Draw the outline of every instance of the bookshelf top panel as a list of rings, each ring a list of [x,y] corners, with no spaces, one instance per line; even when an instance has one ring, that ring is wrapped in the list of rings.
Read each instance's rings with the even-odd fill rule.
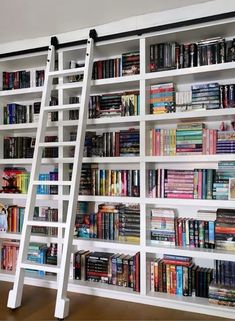
[[[215,37],[222,37],[231,38],[235,36],[235,18],[228,19],[214,22],[203,23],[196,25],[191,25],[183,27],[165,30],[153,33],[154,34],[148,34],[144,35],[146,38],[146,45],[155,44],[163,42],[169,42],[174,41],[180,43],[189,43]]]
[[[23,55],[16,56],[5,58],[0,59],[0,70],[3,71],[11,71],[23,69],[36,68],[42,68],[42,66],[46,67],[47,56],[47,52],[40,53],[39,51],[39,53]]]

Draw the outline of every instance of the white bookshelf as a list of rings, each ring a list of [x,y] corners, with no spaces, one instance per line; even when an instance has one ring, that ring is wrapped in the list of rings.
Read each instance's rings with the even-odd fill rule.
[[[148,93],[150,85],[166,82],[174,82],[180,89],[189,88],[190,84],[217,81],[222,84],[235,83],[235,62],[205,66],[148,73],[149,53],[149,45],[174,39],[182,42],[199,40],[214,35],[232,38],[231,30],[235,30],[235,19],[222,21],[176,30],[170,30],[123,39],[113,40],[97,43],[96,60],[110,58],[119,57],[122,53],[135,50],[140,50],[140,74],[138,75],[96,80],[92,81],[91,95],[135,90],[140,89],[140,115],[134,116],[93,119],[87,119],[87,131],[109,131],[130,128],[140,128],[140,157],[84,157],[83,162],[95,164],[100,168],[136,169],[140,169],[140,197],[98,196],[90,196],[80,195],[77,201],[90,202],[99,204],[105,202],[132,204],[140,204],[141,216],[141,235],[139,244],[93,239],[73,239],[73,250],[82,249],[120,253],[133,254],[140,251],[140,273],[141,293],[136,293],[129,289],[102,284],[87,282],[82,282],[70,279],[68,289],[75,292],[95,295],[141,303],[230,318],[234,318],[234,308],[225,307],[209,304],[208,299],[193,297],[182,297],[161,293],[150,293],[149,258],[155,255],[172,254],[190,256],[197,260],[212,263],[215,259],[235,261],[235,253],[230,251],[203,249],[192,249],[184,247],[168,247],[155,244],[149,239],[146,220],[152,207],[168,207],[184,209],[184,214],[191,209],[194,213],[197,209],[222,207],[229,208],[235,208],[235,202],[214,200],[150,198],[146,197],[146,169],[151,168],[200,168],[216,168],[219,161],[235,161],[235,154],[216,155],[184,156],[149,156],[148,145],[150,128],[161,126],[165,128],[170,128],[180,122],[194,121],[205,122],[211,124],[235,119],[235,109],[202,110],[156,115],[149,114]],[[45,53],[41,55],[28,55],[12,59],[0,60],[0,71],[12,71],[26,68],[28,63],[29,67],[37,69],[46,58]],[[0,109],[7,103],[41,98],[42,91],[41,87],[0,91]],[[6,125],[0,123],[0,149],[3,145],[3,136],[8,135],[19,136],[25,134],[34,136],[37,128],[37,123]],[[59,121],[50,123],[52,133],[58,131],[59,140],[64,141],[76,125],[76,120],[69,120],[67,113],[59,111]],[[78,96],[82,93],[77,83],[64,82],[59,78],[58,84],[53,86],[60,104],[67,102],[69,96]],[[79,54],[84,51],[84,45],[70,48],[60,49],[58,53],[59,69],[68,68],[70,59],[79,59]],[[68,200],[68,196],[63,196],[60,186],[58,195],[39,195],[38,202],[44,204],[56,203],[59,211],[60,219],[62,216],[63,200]],[[6,159],[0,158],[0,172],[7,166],[24,166],[30,171],[32,159]],[[29,276],[25,279],[27,284],[56,288],[56,278],[48,277],[42,278]],[[9,204],[25,204],[27,194],[14,194],[0,193],[0,201]],[[59,172],[65,171],[64,165],[73,161],[71,157],[64,157],[61,146],[59,150],[59,157],[52,160],[54,164],[58,164]],[[55,237],[32,236],[32,241],[52,242],[63,243],[61,230],[58,241]],[[20,240],[20,234],[0,232],[0,244],[5,240]],[[14,275],[10,272],[0,271],[0,280],[13,281]],[[43,159],[43,166],[47,167],[51,159]]]

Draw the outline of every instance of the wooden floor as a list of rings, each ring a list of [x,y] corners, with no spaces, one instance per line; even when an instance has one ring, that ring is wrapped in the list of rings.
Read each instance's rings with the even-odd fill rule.
[[[203,315],[155,307],[147,305],[130,303],[125,301],[114,300],[98,297],[78,294],[70,292],[68,295],[70,299],[70,315],[65,320],[85,320],[89,321],[104,320],[139,320],[143,321],[152,320],[187,320],[194,321],[205,320],[224,321],[228,319],[219,318]],[[33,320],[42,321],[55,320],[54,315],[54,311],[56,291],[51,289],[42,288],[30,286],[25,286],[23,295],[22,306],[15,310],[11,310],[6,307],[8,292],[13,285],[10,283],[0,281],[0,320],[13,321],[29,321]]]

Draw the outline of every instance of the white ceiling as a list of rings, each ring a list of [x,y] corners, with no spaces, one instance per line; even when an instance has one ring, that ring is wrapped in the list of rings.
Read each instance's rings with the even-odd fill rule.
[[[45,36],[55,35],[66,32],[89,27],[100,25],[130,17],[149,13],[162,11],[205,2],[209,0],[120,0],[116,1],[110,0],[0,0],[0,43],[10,42],[20,40]]]

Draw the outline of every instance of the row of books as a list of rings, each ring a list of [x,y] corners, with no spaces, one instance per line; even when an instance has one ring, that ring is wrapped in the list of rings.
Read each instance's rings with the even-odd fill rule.
[[[19,251],[19,242],[17,241],[12,241],[4,240],[1,245],[1,269],[4,270],[9,271],[13,271],[13,273],[16,269],[16,264]]]
[[[134,116],[139,115],[140,105],[139,95],[139,91],[134,91],[130,92],[126,92],[109,94],[97,95],[92,95],[89,100],[88,107],[88,118],[92,119],[97,118],[121,116]],[[79,110],[69,110],[69,120],[77,120],[79,117]],[[69,103],[72,104],[79,103],[79,99],[78,95],[73,97],[69,97]]]
[[[100,95],[90,96],[89,103],[89,118],[101,118],[105,117],[124,116],[132,116],[139,115],[140,106],[139,95],[139,91],[131,91],[133,92],[128,92],[108,94]]]
[[[139,129],[130,129],[128,130],[122,130],[111,132],[107,132],[100,134],[96,134],[96,132],[86,132],[84,156],[89,157],[97,156],[102,157],[108,157],[131,156],[139,156]],[[70,139],[71,141],[76,139],[76,133],[72,132],[70,135]]]
[[[24,158],[33,158],[35,139],[34,137],[23,137],[19,136],[15,137],[14,135],[13,137],[7,136],[9,137],[4,137],[4,152],[3,157],[7,159],[9,158],[13,159]],[[58,147],[45,147],[43,151],[42,157],[50,158],[54,158],[58,157]],[[45,142],[55,142],[59,141],[57,136],[45,136]]]
[[[155,208],[151,210],[150,230],[151,242],[155,244],[163,244],[169,246],[193,247],[206,248],[215,248],[216,240],[215,226],[216,224],[216,212],[211,210],[198,210],[197,214],[192,218],[188,218],[178,217],[178,214],[176,210],[172,208]]]
[[[202,169],[186,170],[164,169],[151,170],[153,169],[147,171],[147,197],[168,198],[202,199],[207,199],[226,200],[231,197],[231,192],[229,189],[229,183],[234,176],[234,170],[216,169]]]
[[[19,167],[5,167],[2,174],[2,188],[1,192],[8,193],[27,193],[29,182],[30,174],[25,168]]]
[[[29,246],[27,256],[27,260],[33,262],[42,264],[46,264],[57,265],[57,245],[53,243],[48,246],[44,243],[38,243],[34,242],[34,243],[31,242]],[[15,272],[16,268],[16,264],[19,251],[19,241],[3,241],[1,249],[1,269],[4,270]],[[47,272],[44,271],[27,269],[26,271],[29,273],[38,275],[39,276],[44,276]]]
[[[197,42],[181,44],[176,42],[170,42],[154,44],[150,45],[150,71],[152,72],[164,70],[184,68],[215,64],[234,61],[235,59],[234,50],[235,44],[235,40],[226,40],[221,37],[211,38],[202,40]]]
[[[139,170],[112,170],[96,169],[92,169],[92,191],[91,195],[110,196],[126,196],[139,197],[140,193],[140,177]]]
[[[222,208],[218,209],[217,208],[216,217],[216,225],[215,229],[216,241],[216,248],[224,250],[227,250],[234,251],[235,247],[235,213],[234,209]]]
[[[44,264],[57,265],[57,244],[54,243],[49,246],[45,243],[41,243],[31,242],[29,245],[27,256],[28,261],[40,264]],[[27,272],[33,274],[31,273],[36,274],[42,277],[50,273],[40,270],[38,270],[26,269]]]
[[[25,137],[17,136],[19,137],[11,136],[13,137],[8,136],[7,138],[5,135],[3,143],[3,158],[9,159],[22,158],[32,158],[33,156],[34,151],[33,142],[36,140],[31,137]]]
[[[28,189],[30,175],[31,174],[27,172],[25,168],[15,167],[6,167],[3,171],[3,181],[2,192],[9,193],[27,193]],[[57,181],[58,179],[58,171],[55,167],[54,171],[50,171],[49,173],[40,173],[39,176],[39,180],[42,181],[42,185],[38,185],[37,189],[37,193],[40,194],[57,194],[58,192],[58,186],[52,185],[43,185],[43,181]]]
[[[235,149],[235,130],[223,130],[211,129],[205,128],[205,124],[201,123],[186,123],[182,124],[177,124],[177,128],[167,129],[160,129],[156,128],[150,129],[150,156],[164,156],[187,155],[200,155],[219,154],[234,153]]]
[[[94,238],[112,240],[125,241],[138,243],[140,236],[140,210],[139,205],[134,205],[114,204],[111,203],[107,204],[99,204],[97,212],[88,214],[80,213],[76,214],[75,228],[77,237],[88,238]]]
[[[39,181],[42,181],[42,185],[38,185],[37,188],[37,193],[40,194],[46,195],[49,194],[55,195],[58,194],[58,186],[54,185],[43,185],[43,181],[58,181],[58,169],[56,168],[55,167],[54,171],[50,171],[49,173],[40,173],[39,176]]]
[[[6,231],[8,232],[17,233],[21,233],[22,229],[24,216],[25,212],[25,207],[23,207],[15,205],[12,205],[7,208],[7,226]],[[46,221],[57,222],[58,220],[58,209],[54,208],[44,207],[35,207],[33,219],[39,221]],[[53,227],[32,226],[31,232],[37,234],[56,236],[57,234],[57,228]]]
[[[6,90],[17,89],[33,87],[43,86],[44,82],[44,70],[32,70],[28,71],[26,70],[22,70],[20,71],[16,71],[12,72],[4,71],[2,74],[3,78],[2,79],[2,90]]]
[[[162,259],[155,259],[150,261],[150,291],[163,292],[174,295],[187,296],[192,296],[203,297],[208,298],[209,286],[214,277],[213,268],[203,268],[193,263],[192,257],[179,256],[164,254]]]
[[[73,279],[94,282],[98,282],[131,288],[136,292],[140,292],[140,254],[139,252],[134,255],[127,255],[118,253],[94,252],[81,250],[74,253],[73,264]]]
[[[6,124],[13,124],[30,123],[34,123],[38,122],[41,105],[41,102],[34,102],[31,104],[23,105],[15,103],[10,103],[3,107],[3,123]],[[58,119],[58,113],[56,112],[51,112],[53,113],[48,113],[48,121],[57,121]],[[57,105],[59,100],[55,97],[51,97],[50,103],[51,107],[53,105]]]
[[[151,209],[150,232],[151,242],[155,244],[161,244],[169,246],[177,246],[195,248],[215,248],[225,250],[234,250],[235,246],[234,229],[235,213],[233,209],[219,208],[216,210],[198,210],[196,214],[193,218],[178,217],[178,214],[174,208],[155,208]]]
[[[139,65],[140,67],[139,58],[139,51],[132,51],[134,52],[123,53],[120,57],[102,60],[94,61],[92,75],[92,79],[100,79],[118,77],[137,74],[139,73]],[[70,63],[70,68],[77,68],[84,67],[84,63],[78,62],[73,59]],[[83,77],[82,75],[77,75],[73,76],[68,77],[69,82],[73,82],[82,81]]]

